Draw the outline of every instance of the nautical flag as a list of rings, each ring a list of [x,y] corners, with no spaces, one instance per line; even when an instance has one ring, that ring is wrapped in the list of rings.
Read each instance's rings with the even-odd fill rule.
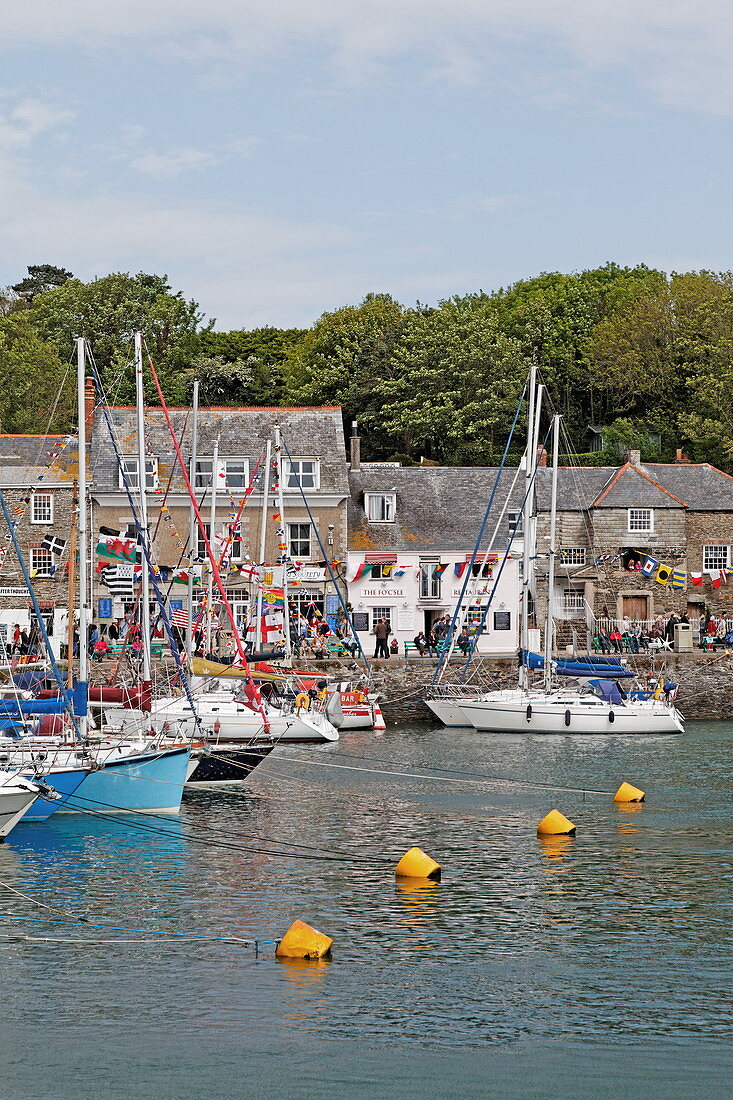
[[[712,588],[717,589],[723,584],[727,583],[727,572],[724,568],[720,570],[709,570],[707,574],[711,577]]]
[[[404,575],[406,571],[407,567],[405,566],[401,566],[393,572],[393,577],[400,577]]]
[[[130,563],[129,565],[108,565],[102,568],[102,577],[109,590],[115,595],[132,597],[133,593],[133,568]]]
[[[682,569],[674,569],[671,576],[671,586],[676,589],[680,589],[686,586],[687,575],[686,571]]]
[[[658,568],[655,577],[655,579],[659,584],[666,585],[670,579],[672,572],[672,568],[669,566],[661,564]]]
[[[690,582],[691,586],[696,587],[702,587],[702,573],[690,572]]]
[[[242,567],[239,571],[240,576],[251,581],[258,581],[260,576],[260,566],[253,564]]]
[[[440,578],[447,568],[447,564],[438,564],[433,570],[433,578]]]
[[[456,577],[460,579],[463,575],[469,562],[463,561],[454,564],[454,572]]]
[[[660,564],[658,560],[649,555],[647,555],[641,567],[641,573],[647,577],[651,577],[658,569]]]
[[[361,563],[357,568],[354,575],[350,578],[349,583],[352,583],[363,578],[368,576],[372,571],[374,566],[371,564]]]
[[[52,554],[61,555],[64,551],[67,544],[67,540],[47,535],[43,539],[41,544],[42,548],[49,550]]]

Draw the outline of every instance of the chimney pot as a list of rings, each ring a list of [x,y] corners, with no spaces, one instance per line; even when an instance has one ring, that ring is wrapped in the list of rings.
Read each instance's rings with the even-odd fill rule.
[[[352,421],[352,433],[350,439],[350,469],[356,471],[360,470],[360,438],[358,434],[358,425],[356,421]]]
[[[87,434],[87,438],[91,439],[91,432],[93,425],[94,413],[96,402],[96,394],[93,379],[87,378],[85,383],[84,398],[84,415]]]

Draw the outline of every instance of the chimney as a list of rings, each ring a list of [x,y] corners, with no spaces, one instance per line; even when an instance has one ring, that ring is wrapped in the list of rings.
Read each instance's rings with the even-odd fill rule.
[[[624,455],[625,462],[636,467],[640,466],[641,460],[640,450],[629,450]]]
[[[539,467],[546,467],[548,463],[547,462],[547,452],[544,446],[539,445],[537,449],[536,460],[536,465]]]
[[[356,471],[360,470],[360,438],[358,434],[358,425],[356,421],[352,421],[352,433],[350,439],[350,464],[351,470]]]
[[[688,456],[685,455],[682,448],[676,448],[675,463],[678,464],[690,464],[691,462]]]
[[[94,383],[92,379],[88,378],[86,380],[84,394],[84,415],[87,437],[88,441],[91,439],[91,433],[93,425],[96,397]]]

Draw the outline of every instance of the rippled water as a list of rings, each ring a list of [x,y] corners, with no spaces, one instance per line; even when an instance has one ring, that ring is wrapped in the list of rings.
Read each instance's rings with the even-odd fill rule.
[[[635,1096],[724,1096],[730,1083],[731,991],[730,946],[733,844],[732,725],[691,722],[684,737],[625,739],[498,737],[417,726],[392,727],[384,734],[347,732],[336,746],[277,749],[241,789],[187,796],[180,818],[94,820],[81,815],[54,816],[48,823],[18,827],[0,850],[0,880],[64,913],[42,911],[1,888],[0,962],[4,997],[2,1097],[357,1096]],[[268,944],[255,950],[214,939],[186,940],[52,924],[69,913],[100,925],[274,940],[298,916],[334,936],[334,961],[317,964],[277,963]],[[392,867],[413,842],[423,846],[445,868],[440,885],[396,885]],[[578,824],[577,837],[542,843],[535,824],[554,805]],[[645,805],[616,807],[609,793],[625,778],[648,791]]]

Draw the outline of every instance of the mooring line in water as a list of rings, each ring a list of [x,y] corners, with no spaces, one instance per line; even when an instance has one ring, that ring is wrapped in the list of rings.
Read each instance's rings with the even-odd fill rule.
[[[585,794],[612,795],[614,791],[588,788],[583,788],[534,783],[498,776],[492,776],[479,773],[461,773],[472,778],[459,778],[448,776],[373,768],[367,768],[344,764],[337,764],[305,757],[289,757],[280,755],[275,760],[301,764],[305,763],[313,766],[399,777],[420,779],[437,782],[475,785],[480,782],[489,783],[505,783],[532,789]],[[354,759],[369,759],[346,753],[340,754]],[[274,774],[268,770],[263,775]],[[395,763],[386,760],[385,763]]]
[[[235,943],[242,946],[276,945],[278,941],[273,939],[265,938],[259,938],[247,939],[233,935],[217,935],[194,933],[185,933],[154,929],[142,929],[133,927],[91,923],[79,919],[62,921],[13,915],[1,914],[0,919],[15,921],[26,921],[48,925],[80,927],[86,929],[97,929],[135,933],[140,935],[153,936],[160,936],[178,939]]]
[[[67,917],[69,914],[63,910],[48,904],[44,903],[25,894],[0,879],[0,886],[19,897],[37,906],[47,909],[52,912],[60,914]],[[85,918],[79,917],[77,920],[83,923],[85,922]]]

